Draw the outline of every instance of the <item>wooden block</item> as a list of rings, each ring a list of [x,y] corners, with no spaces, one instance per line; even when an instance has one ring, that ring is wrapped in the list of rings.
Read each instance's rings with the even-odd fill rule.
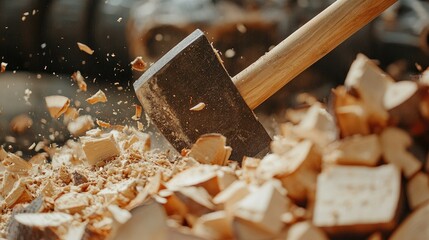
[[[280,233],[280,232],[284,225],[281,219],[282,214],[285,212],[288,204],[288,200],[277,188],[275,180],[271,180],[266,182],[261,186],[238,202],[236,204],[234,211],[234,216],[239,219],[261,230],[274,235]]]
[[[70,104],[70,99],[66,97],[58,95],[52,95],[54,96],[49,96],[45,97],[45,101],[48,108],[50,114],[52,118],[59,118],[62,114],[66,112]]]
[[[90,165],[95,165],[100,162],[116,156],[120,154],[120,152],[115,140],[112,134],[108,134],[99,138],[85,137],[81,137],[83,152],[84,150],[87,160]]]
[[[385,162],[394,164],[400,169],[401,169],[405,177],[409,178],[416,174],[422,167],[422,163],[411,153],[406,149],[412,145],[412,138],[408,133],[401,129],[397,128],[390,127],[385,129],[384,129],[380,136],[381,145],[383,150],[383,155]]]
[[[426,204],[418,208],[407,217],[399,226],[393,233],[389,239],[392,240],[398,240],[409,239],[422,240],[429,239],[429,222],[427,221],[429,218],[429,204]]]
[[[380,69],[374,62],[362,54],[358,54],[356,59],[352,64],[345,80],[345,87],[351,88],[357,92],[359,97],[364,103],[368,113],[368,118],[371,123],[381,126],[385,126],[389,117],[388,113],[384,107],[383,100],[384,93],[389,85],[393,84],[394,80]]]
[[[284,239],[287,240],[327,240],[329,239],[324,232],[320,229],[314,226],[311,222],[307,221],[302,221],[304,222],[299,222],[294,224],[290,227],[288,229],[286,235]]]
[[[332,144],[326,152],[323,157],[323,161],[328,163],[332,163],[350,165],[358,165],[373,166],[377,165],[380,159],[382,152],[381,144],[377,135],[373,134],[374,135],[362,136],[358,135],[346,138]]]
[[[230,156],[232,151],[231,147],[226,146],[226,138],[220,134],[211,133],[213,134],[206,134],[201,136],[195,143],[192,147],[188,154],[189,157],[193,157],[195,159],[199,162],[205,164],[226,165],[227,162]]]
[[[206,239],[233,239],[232,224],[232,220],[225,211],[215,211],[217,212],[212,212],[204,215],[199,218],[193,226],[192,231],[197,235],[202,237]]]
[[[370,233],[376,231],[392,230],[395,225],[401,189],[401,177],[399,169],[394,165],[390,164],[372,168],[368,167],[332,166],[324,171],[318,176],[316,200],[313,220],[313,224],[332,234],[345,233],[357,233],[361,234]]]
[[[429,200],[429,176],[426,174],[422,172],[418,172],[415,176],[408,180],[406,188],[409,206],[412,210],[416,209],[418,207]]]
[[[332,116],[323,108],[319,104],[315,104],[311,106],[307,113],[300,123],[292,131],[298,136],[302,138],[308,139],[312,141],[322,147],[326,146],[338,138],[337,128],[335,122]]]
[[[303,201],[314,198],[314,194],[316,187],[316,183],[317,175],[321,168],[321,156],[315,145],[311,141],[305,140],[296,145],[292,150],[283,155],[270,154],[263,158],[257,169],[258,175],[264,179],[269,179],[273,177],[280,179],[288,192],[288,196],[297,201]]]

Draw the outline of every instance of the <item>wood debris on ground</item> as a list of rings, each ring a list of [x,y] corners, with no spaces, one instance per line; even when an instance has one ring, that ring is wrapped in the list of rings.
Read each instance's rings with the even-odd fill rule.
[[[429,170],[427,140],[429,121],[429,84],[422,80],[414,82],[404,81],[396,82],[363,55],[359,55],[350,70],[345,85],[332,90],[332,110],[311,98],[305,108],[286,111],[288,122],[279,124],[279,133],[271,143],[271,152],[262,158],[245,157],[241,165],[228,159],[232,151],[223,135],[214,133],[202,135],[191,148],[183,150],[180,156],[150,149],[149,135],[126,125],[119,128],[102,129],[94,128],[93,122],[80,129],[77,140],[70,140],[51,154],[49,163],[43,155],[28,161],[0,148],[0,238],[23,239],[53,238],[58,239],[286,239],[298,240],[313,239],[429,239]],[[83,116],[73,119],[71,124]],[[401,93],[402,85],[406,91]]]

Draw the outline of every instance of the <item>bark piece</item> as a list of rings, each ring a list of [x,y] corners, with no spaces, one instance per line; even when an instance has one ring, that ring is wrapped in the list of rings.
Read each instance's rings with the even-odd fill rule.
[[[265,179],[269,179],[273,177],[280,179],[288,192],[288,196],[297,201],[304,201],[308,199],[313,199],[316,186],[317,175],[320,171],[321,167],[321,155],[312,142],[305,140],[296,145],[292,150],[283,155],[271,154],[263,158],[257,169],[258,175]]]
[[[407,151],[407,148],[411,146],[413,141],[410,135],[406,132],[398,128],[389,127],[389,128],[384,129],[380,136],[380,139],[383,151],[383,155],[385,162],[395,164],[398,168],[402,170],[403,174],[408,178],[412,177],[415,174],[422,168],[422,163],[411,153]]]
[[[379,139],[377,135],[373,134],[374,135],[363,136],[357,135],[349,137],[337,142],[333,143],[333,146],[330,146],[328,153],[324,154],[323,159],[324,162],[349,165],[355,165],[376,166],[379,161],[382,154],[382,150],[381,145]]]
[[[360,99],[364,102],[366,110],[367,110],[370,123],[381,126],[385,126],[389,117],[388,113],[384,107],[383,102],[383,96],[388,86],[394,82],[392,78],[381,70],[374,62],[362,54],[358,54],[356,59],[352,64],[345,80],[345,86],[354,89],[358,94]]]
[[[253,226],[258,229],[274,235],[279,234],[283,226],[281,219],[282,214],[285,213],[288,202],[285,196],[279,191],[275,181],[271,180],[266,182],[260,187],[246,196],[246,197],[236,203],[236,206],[234,210],[234,216]]]
[[[316,200],[313,220],[313,224],[332,234],[347,233],[351,234],[356,233],[360,234],[369,233],[379,230],[384,231],[392,230],[396,223],[396,219],[400,197],[401,187],[401,177],[399,169],[394,165],[390,164],[374,168],[366,167],[333,166],[325,170],[318,176]]]
[[[47,105],[50,114],[52,118],[59,118],[62,114],[66,112],[70,104],[70,99],[66,97],[58,95],[51,95],[53,96],[49,96],[45,97],[46,107]]]
[[[416,208],[429,200],[429,176],[423,172],[419,172],[407,182],[407,193],[408,201],[410,208],[414,210]]]
[[[396,240],[411,239],[420,240],[429,239],[429,221],[426,220],[429,218],[429,204],[425,204],[425,205],[417,209],[407,217],[393,233],[390,238],[390,240]]]
[[[225,146],[226,144],[226,138],[220,134],[205,134],[200,137],[192,147],[188,155],[189,156],[195,158],[199,162],[204,164],[225,165],[230,157],[232,150],[229,146]]]
[[[99,138],[85,137],[81,137],[83,152],[84,150],[87,160],[90,165],[95,165],[100,162],[119,155],[120,153],[119,149],[114,138],[112,134],[107,135]]]
[[[81,173],[77,171],[74,171],[72,174],[73,185],[74,184],[76,186],[83,184],[88,182],[88,180],[86,176]]]
[[[317,227],[314,226],[311,222],[307,221],[303,221],[303,222],[296,223],[291,226],[287,231],[286,237],[283,239],[288,240],[305,240],[309,239],[314,240],[327,240],[329,239],[323,231]]]
[[[93,95],[89,98],[86,99],[87,102],[91,104],[95,104],[100,102],[105,103],[103,102],[107,102],[107,98],[105,94],[102,90],[97,91],[94,95]]]

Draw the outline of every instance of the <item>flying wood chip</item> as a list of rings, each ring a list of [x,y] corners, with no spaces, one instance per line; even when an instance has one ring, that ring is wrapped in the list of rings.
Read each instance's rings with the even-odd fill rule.
[[[93,104],[101,102],[107,102],[107,98],[105,94],[102,90],[97,91],[94,95],[87,99],[86,100],[88,103]]]
[[[77,44],[80,50],[85,52],[89,54],[90,55],[92,55],[94,52],[94,50],[93,50],[85,44],[78,42],[77,43]]]
[[[0,72],[5,72],[6,71],[6,67],[8,64],[4,62],[1,62]]]
[[[145,71],[147,67],[146,61],[145,63],[143,59],[141,56],[139,56],[137,57],[131,62],[131,66],[133,70],[140,71]]]
[[[85,81],[83,76],[81,75],[80,71],[77,71],[73,73],[71,77],[72,77],[72,78],[77,84],[80,90],[86,92],[87,90],[87,85]]]
[[[66,97],[58,95],[51,95],[53,96],[49,96],[45,97],[45,101],[49,111],[51,117],[55,118],[59,118],[62,114],[66,112],[70,104],[70,99]]]

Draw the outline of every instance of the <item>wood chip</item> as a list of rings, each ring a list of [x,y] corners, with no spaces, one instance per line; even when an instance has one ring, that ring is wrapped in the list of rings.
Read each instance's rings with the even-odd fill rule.
[[[426,173],[420,172],[413,177],[409,180],[406,187],[406,191],[409,205],[409,207],[413,210],[425,203],[429,201],[429,177]]]
[[[73,73],[71,77],[72,77],[72,79],[76,82],[78,86],[81,91],[86,92],[87,90],[87,85],[84,78],[81,74],[80,71],[77,71]]]
[[[20,179],[16,182],[15,182],[13,187],[5,198],[4,200],[6,204],[6,206],[10,208],[15,205],[19,203],[23,203],[30,202],[33,198],[32,194],[28,191],[27,187],[23,180]]]
[[[100,102],[105,103],[103,102],[107,102],[107,98],[105,94],[102,90],[99,90],[99,91],[89,98],[86,99],[87,102],[91,104],[95,104]]]
[[[91,116],[89,115],[82,115],[84,116],[80,116],[74,120],[70,122],[67,126],[68,131],[74,136],[76,137],[84,135],[86,131],[87,131],[93,128],[94,126],[94,122]]]
[[[227,162],[232,151],[232,147],[226,146],[226,138],[220,134],[216,134],[206,134],[201,136],[192,147],[188,154],[188,156],[192,157],[201,163],[206,164],[222,165],[226,165]]]
[[[206,239],[233,239],[232,224],[231,220],[225,211],[218,211],[206,214],[200,217],[194,225],[192,229],[195,234],[202,237]]]
[[[112,134],[107,135],[99,138],[85,137],[81,137],[82,145],[83,150],[86,156],[87,161],[90,165],[94,165],[100,162],[116,156],[120,154],[120,152],[116,142]]]
[[[107,122],[97,119],[96,118],[96,123],[99,127],[104,128],[110,128],[111,126],[111,124]]]
[[[2,73],[6,71],[6,68],[8,64],[9,63],[1,62],[0,67],[0,73]]]
[[[68,224],[74,219],[71,215],[63,213],[54,212],[52,213],[23,213],[15,215],[15,219],[20,226],[18,226],[21,230],[16,237],[19,239],[61,239],[67,232]]]
[[[146,63],[141,56],[136,57],[131,63],[131,66],[133,70],[140,71],[145,71],[147,67],[147,64]]]
[[[320,229],[314,226],[311,222],[307,221],[303,221],[292,225],[289,229],[288,227],[287,233],[285,239],[290,240],[321,240],[327,240],[329,239],[325,233]]]
[[[49,111],[51,117],[55,118],[59,118],[62,114],[66,112],[70,104],[70,99],[66,97],[58,95],[52,95],[54,96],[49,96],[45,97],[45,101]]]
[[[278,186],[275,186],[276,182],[273,180],[266,182],[260,187],[246,196],[236,204],[236,208],[234,211],[234,216],[254,226],[255,228],[260,229],[274,235],[279,233],[283,227],[283,223],[281,220],[282,213],[286,212],[287,203],[288,203],[284,195],[278,190]]]
[[[3,160],[3,164],[5,164],[5,168],[10,172],[24,175],[28,173],[28,171],[32,168],[32,164],[26,161],[20,157],[14,154],[10,153],[8,153],[6,158]]]
[[[134,105],[135,107],[135,115],[131,117],[133,118],[131,119],[138,121],[136,120],[140,120],[142,112],[142,107],[140,105],[136,104]]]
[[[21,134],[25,133],[26,131],[32,127],[33,123],[33,121],[31,117],[30,117],[26,114],[21,114],[15,117],[11,120],[9,125],[11,130],[16,133]]]
[[[94,50],[93,50],[85,44],[78,42],[77,43],[77,44],[80,50],[85,52],[90,55],[92,55],[94,52]]]
[[[203,110],[206,106],[207,105],[203,102],[201,102],[197,104],[189,109],[191,111],[199,111]]]
[[[389,239],[392,240],[415,239],[423,240],[424,239],[429,239],[429,223],[427,220],[429,217],[429,204],[425,204],[425,205],[417,209],[406,218],[401,224],[393,233]]]
[[[66,126],[67,125],[72,121],[79,117],[79,111],[75,108],[70,106],[64,114],[63,122]]]
[[[419,171],[422,167],[422,163],[412,154],[406,149],[412,145],[412,139],[410,135],[406,132],[398,128],[389,127],[389,128],[384,129],[380,136],[381,145],[383,150],[383,155],[384,159],[387,163],[391,163],[396,165],[404,173],[405,177],[410,178]]]
[[[55,201],[55,211],[62,212],[70,214],[81,213],[85,208],[89,207],[91,202],[90,201],[91,197],[90,194],[86,193],[75,193],[71,192],[63,195],[57,199]]]
[[[378,135],[372,134],[374,135],[363,136],[357,135],[343,139],[343,140],[336,142],[328,149],[326,154],[324,154],[323,159],[324,162],[349,165],[355,165],[376,166],[380,160],[382,154],[382,150]]]
[[[313,223],[317,226],[332,234],[351,233],[364,234],[379,230],[392,230],[396,223],[396,218],[399,204],[401,189],[401,175],[399,169],[392,164],[373,168],[367,167],[335,166],[329,167],[318,176],[317,185],[317,192],[314,212]]]

